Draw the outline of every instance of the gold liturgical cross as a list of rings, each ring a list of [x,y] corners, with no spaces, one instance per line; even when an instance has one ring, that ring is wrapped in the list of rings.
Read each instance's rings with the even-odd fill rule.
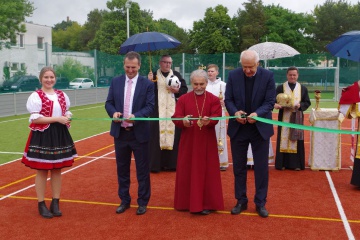
[[[199,125],[200,131],[203,125],[203,123],[201,121],[201,116],[200,116],[198,121],[197,122],[198,127]]]
[[[202,63],[202,65],[198,67],[198,69],[202,69],[202,70],[206,69],[206,65],[205,67]]]

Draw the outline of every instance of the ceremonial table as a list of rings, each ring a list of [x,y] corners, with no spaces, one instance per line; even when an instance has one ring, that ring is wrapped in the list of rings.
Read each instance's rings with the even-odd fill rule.
[[[310,131],[310,150],[309,165],[312,170],[339,170],[341,167],[341,134],[333,133],[328,133],[316,131]],[[318,127],[332,129],[340,129],[342,121],[344,120],[343,114],[339,112],[339,110],[335,108],[318,108],[317,110],[313,109],[310,114],[310,122],[314,127]]]

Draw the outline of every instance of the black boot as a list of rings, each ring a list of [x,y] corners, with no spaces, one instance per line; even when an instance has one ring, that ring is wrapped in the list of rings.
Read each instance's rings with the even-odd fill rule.
[[[53,215],[53,216],[58,217],[62,216],[62,212],[59,209],[59,199],[57,199],[53,198],[50,206],[50,210]]]
[[[39,202],[38,203],[38,209],[41,216],[45,218],[52,218],[53,216],[53,215],[46,206],[45,202],[43,201]]]

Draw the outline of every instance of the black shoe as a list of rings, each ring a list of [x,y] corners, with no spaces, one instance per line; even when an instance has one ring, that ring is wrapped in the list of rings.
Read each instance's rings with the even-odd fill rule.
[[[127,210],[126,209],[130,208],[130,204],[120,204],[120,206],[116,209],[116,213],[118,214],[123,213]]]
[[[53,218],[53,215],[46,206],[44,201],[40,202],[38,202],[38,209],[41,216],[45,218]]]
[[[247,210],[247,203],[241,204],[238,203],[231,211],[231,214],[234,215],[240,214],[242,211]]]
[[[54,215],[52,216],[58,217],[62,216],[62,212],[59,209],[59,199],[57,199],[53,198],[50,206],[50,212]]]
[[[256,210],[259,216],[260,216],[264,218],[268,217],[269,214],[265,207],[266,206],[260,206],[262,207],[256,206]]]
[[[199,213],[202,215],[209,215],[210,214],[210,210],[204,210]]]
[[[141,215],[145,214],[147,210],[146,207],[147,206],[139,206],[136,212],[137,215]]]
[[[220,166],[220,171],[226,171],[227,169],[228,168],[224,166]]]

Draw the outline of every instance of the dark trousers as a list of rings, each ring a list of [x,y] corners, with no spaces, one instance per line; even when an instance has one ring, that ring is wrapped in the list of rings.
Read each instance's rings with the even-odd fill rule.
[[[255,186],[256,190],[254,201],[257,206],[265,206],[267,197],[269,173],[268,172],[269,139],[264,140],[259,133],[255,125],[256,124],[247,124],[241,128],[234,138],[231,139],[231,144],[233,168],[235,179],[235,197],[239,203],[243,204],[248,202],[247,193],[246,195],[247,189],[247,152],[249,143],[251,143],[253,155],[254,163]]]
[[[150,172],[149,168],[148,147],[148,142],[140,143],[136,140],[135,136],[134,131],[126,131],[121,129],[119,138],[114,138],[116,158],[117,167],[118,185],[118,194],[122,204],[131,204],[131,197],[129,193],[130,185],[130,175],[131,157],[132,151],[134,154],[136,167],[136,171],[138,184],[138,197],[137,202],[139,206],[146,206],[150,198],[151,193],[150,186]]]

